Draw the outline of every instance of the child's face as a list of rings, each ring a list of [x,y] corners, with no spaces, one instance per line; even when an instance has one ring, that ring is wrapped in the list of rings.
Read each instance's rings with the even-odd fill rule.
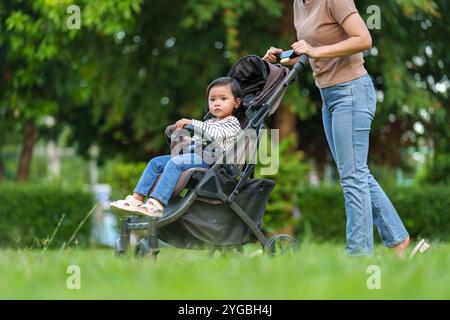
[[[222,119],[232,114],[234,109],[238,107],[240,103],[240,99],[236,99],[233,95],[231,89],[231,85],[227,85],[225,86],[215,86],[211,88],[208,97],[209,109],[212,114],[219,119]]]

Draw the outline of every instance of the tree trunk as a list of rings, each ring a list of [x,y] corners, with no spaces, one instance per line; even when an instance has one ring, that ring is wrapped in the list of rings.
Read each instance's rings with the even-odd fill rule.
[[[293,134],[295,137],[295,142],[293,146],[288,150],[288,153],[295,152],[297,149],[298,136],[296,126],[297,119],[296,115],[292,113],[287,105],[281,103],[275,115],[275,128],[279,129],[279,136],[280,142]],[[291,235],[295,234],[293,225],[277,230],[277,233],[282,233]],[[287,201],[293,201],[291,199]],[[293,215],[293,212],[290,213]]]
[[[402,143],[401,136],[406,131],[402,127],[402,123],[398,121],[393,123],[392,123],[385,126],[385,131],[387,127],[389,132],[381,132],[372,140],[371,138],[370,153],[372,157],[378,165],[394,168],[395,167],[401,167],[402,165],[401,156],[399,151],[403,146],[403,148],[408,147]]]
[[[290,111],[289,106],[281,102],[280,106],[275,114],[275,128],[279,129],[279,136],[280,140],[286,139],[289,135],[294,135],[297,144],[298,139],[297,129],[296,131],[297,116]],[[296,144],[292,151],[295,151],[297,148]]]
[[[22,149],[18,171],[17,176],[17,182],[25,182],[28,180],[31,163],[33,150],[36,141],[38,136],[38,132],[33,120],[28,120],[25,125],[24,135],[23,140]]]
[[[0,157],[0,182],[4,180],[4,165],[2,160]]]
[[[281,35],[286,38],[291,40],[293,42],[297,40],[297,37],[295,27],[293,22],[294,18],[294,15],[292,7],[292,0],[283,0],[283,12],[282,17],[283,17],[281,25]],[[288,48],[284,48],[282,49],[287,50],[291,49],[290,47]]]
[[[54,140],[50,140],[47,144],[47,149],[48,169],[47,167],[49,174],[53,177],[60,177],[61,173],[60,156],[60,149],[56,141]]]

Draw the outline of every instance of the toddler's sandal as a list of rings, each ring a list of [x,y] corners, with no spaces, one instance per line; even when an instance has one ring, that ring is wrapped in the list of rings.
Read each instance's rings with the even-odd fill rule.
[[[146,204],[143,204],[137,207],[134,212],[138,214],[146,215],[152,217],[162,217],[163,215],[163,210],[159,209],[156,205],[151,202],[147,202]]]
[[[120,200],[112,202],[110,206],[111,206],[111,211],[117,214],[123,214],[128,215],[136,210],[137,207],[143,204],[143,202],[134,198],[132,195],[128,195],[124,200]]]

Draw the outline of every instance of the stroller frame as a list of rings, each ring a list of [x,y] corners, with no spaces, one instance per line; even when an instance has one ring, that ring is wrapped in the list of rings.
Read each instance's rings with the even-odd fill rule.
[[[129,216],[120,220],[120,234],[116,242],[116,255],[122,255],[130,245],[130,236],[132,230],[148,230],[145,238],[140,240],[135,249],[135,255],[140,257],[147,256],[156,261],[159,250],[157,230],[177,220],[184,215],[198,197],[206,197],[212,199],[217,199],[228,205],[231,210],[238,215],[243,222],[251,231],[261,245],[263,250],[271,255],[280,254],[275,250],[280,250],[283,255],[283,250],[298,249],[299,245],[296,239],[288,235],[280,234],[267,238],[255,223],[235,201],[236,196],[248,180],[254,171],[255,165],[250,163],[245,165],[244,171],[239,170],[239,180],[229,196],[223,191],[217,175],[218,170],[226,165],[217,160],[204,175],[200,182],[181,199],[177,209],[169,215],[160,218],[148,217]],[[260,110],[255,111],[235,143],[245,136],[245,132],[251,129],[256,130],[258,138],[260,130],[264,127],[264,120],[276,111],[279,102],[290,84],[294,82],[298,74],[304,70],[308,56],[302,55],[289,73],[282,81],[268,101],[256,107]],[[214,254],[216,250],[223,252],[223,246],[211,245],[210,255]],[[252,160],[257,151],[259,140],[251,154]],[[287,248],[278,248],[282,242],[287,242]],[[243,246],[228,246],[236,249],[241,252]],[[184,128],[190,131],[195,130],[191,124]]]

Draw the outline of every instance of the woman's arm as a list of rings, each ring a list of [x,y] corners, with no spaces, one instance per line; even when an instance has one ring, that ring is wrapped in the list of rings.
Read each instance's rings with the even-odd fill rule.
[[[332,45],[317,47],[313,47],[303,40],[301,40],[293,44],[292,47],[296,52],[298,54],[306,54],[311,58],[330,58],[346,56],[358,53],[370,49],[372,45],[372,39],[366,25],[360,15],[356,12],[351,14],[343,21],[342,26],[345,31],[349,36],[349,38],[345,40]]]

